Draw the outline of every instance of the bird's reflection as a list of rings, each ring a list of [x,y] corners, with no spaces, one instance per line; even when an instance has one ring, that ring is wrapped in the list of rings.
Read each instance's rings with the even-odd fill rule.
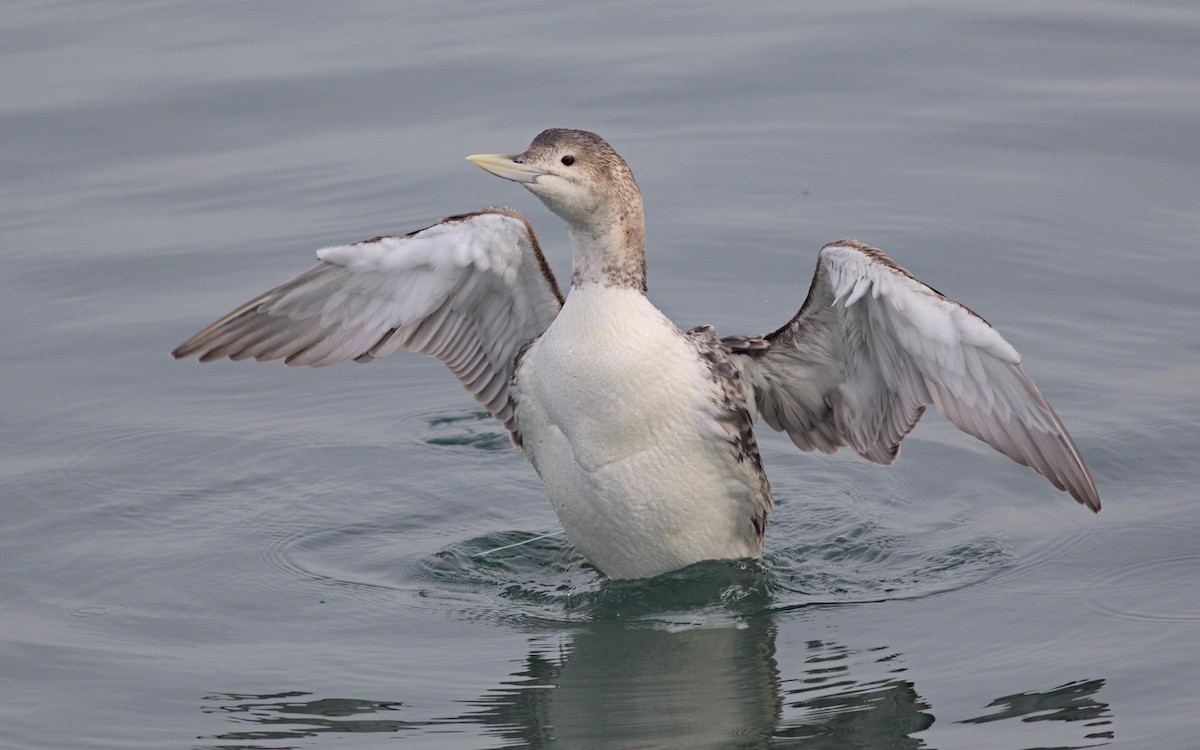
[[[313,737],[318,735],[372,732],[394,732],[422,728],[426,723],[402,721],[396,714],[403,704],[345,698],[314,698],[311,693],[299,691],[269,694],[247,694],[225,693],[206,696],[202,709],[204,713],[224,715],[242,728],[214,736],[221,744],[199,745],[195,748],[221,748],[225,750],[285,750],[288,746],[274,743],[287,740]],[[258,744],[266,740],[273,744]]]
[[[476,702],[479,710],[472,716],[496,735],[534,747],[630,747],[662,745],[696,748],[755,745],[772,736],[781,710],[778,671],[774,657],[775,627],[768,617],[719,627],[633,627],[620,623],[607,623],[576,635],[559,656],[536,649],[529,656],[519,681],[494,689]]]
[[[814,748],[876,747],[899,748],[922,748],[925,744],[913,735],[930,727],[934,721],[929,705],[919,696],[913,683],[899,676],[905,672],[900,654],[883,646],[857,651],[842,644],[825,640],[813,640],[806,643],[803,673],[785,682],[783,697],[786,717],[774,734],[777,740],[789,739],[799,746]]]
[[[886,647],[855,648],[826,638],[790,643],[786,662],[797,666],[782,678],[776,652],[777,626],[773,615],[679,623],[666,619],[594,622],[575,630],[533,637],[521,668],[501,684],[480,696],[465,698],[457,716],[406,717],[403,696],[390,701],[324,698],[300,692],[265,695],[220,694],[208,696],[204,708],[242,726],[209,738],[215,742],[197,747],[281,750],[289,740],[365,732],[384,732],[420,736],[453,733],[490,738],[496,745],[541,748],[604,748],[665,747],[710,748],[789,746],[824,749],[855,747],[925,748],[921,734],[935,723],[933,711],[908,675],[903,655]],[[988,713],[947,726],[981,726],[1009,719],[1081,723],[1083,748],[1112,740],[1109,705],[1095,698],[1104,680],[1073,682],[1043,693],[1030,692],[996,698]]]
[[[1097,700],[1095,696],[1104,685],[1103,679],[1067,683],[1045,692],[1026,692],[1000,697],[990,703],[988,708],[995,708],[995,712],[961,721],[965,724],[984,724],[1001,720],[1017,718],[1024,722],[1056,721],[1065,722],[1085,722],[1084,726],[1089,730],[1085,736],[1086,740],[1110,740],[1115,737],[1111,727],[1111,712],[1108,704]]]

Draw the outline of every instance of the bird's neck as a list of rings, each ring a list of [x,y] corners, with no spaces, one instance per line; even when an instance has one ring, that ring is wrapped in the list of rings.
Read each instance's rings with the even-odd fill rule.
[[[628,210],[610,221],[593,223],[587,226],[568,225],[573,249],[572,287],[580,287],[589,284],[599,284],[607,287],[630,288],[646,293],[645,231],[642,213],[639,206],[636,210]]]

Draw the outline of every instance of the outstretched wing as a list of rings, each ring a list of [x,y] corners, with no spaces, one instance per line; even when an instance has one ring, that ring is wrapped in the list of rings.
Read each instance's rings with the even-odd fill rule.
[[[282,359],[286,364],[320,366],[347,360],[366,362],[403,349],[427,353],[443,361],[471,393],[512,432],[515,426],[508,389],[514,358],[522,345],[541,334],[556,316],[564,300],[527,220],[515,211],[495,208],[448,218],[425,229],[403,236],[387,236],[318,251],[319,264],[292,280],[244,304],[190,338],[171,353],[176,358],[198,355],[201,363],[222,358],[268,360]]]
[[[797,315],[782,328],[765,336],[727,339],[752,387],[759,414],[773,429],[786,431],[798,448],[833,452],[845,444],[872,462],[890,465],[898,454],[900,443],[931,403],[956,426],[1038,473],[1096,512],[1101,505],[1095,484],[1066,428],[1020,365],[1021,357],[983,318],[924,284],[877,249],[848,239],[823,247],[808,297]]]

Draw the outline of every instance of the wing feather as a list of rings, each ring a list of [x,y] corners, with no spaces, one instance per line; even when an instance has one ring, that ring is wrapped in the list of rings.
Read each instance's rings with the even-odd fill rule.
[[[900,442],[912,430],[929,404],[935,406],[952,424],[1040,474],[1095,512],[1101,507],[1095,483],[1068,431],[1021,366],[1021,357],[999,333],[973,312],[922,283],[876,248],[845,239],[823,247],[806,303],[790,322],[770,335],[727,339],[754,391],[758,414],[772,427],[786,432],[800,449],[832,452],[847,445],[872,462],[890,464],[898,454]]]
[[[242,305],[197,333],[171,352],[176,359],[196,355],[202,363],[219,359],[283,360],[288,365],[323,366],[349,360],[368,362],[406,348],[440,358],[480,402],[512,432],[514,423],[508,390],[514,359],[521,346],[544,331],[560,310],[563,298],[528,221],[516,211],[496,208],[453,217],[409,235],[380,237],[351,245],[327,248],[318,252],[319,265]]]

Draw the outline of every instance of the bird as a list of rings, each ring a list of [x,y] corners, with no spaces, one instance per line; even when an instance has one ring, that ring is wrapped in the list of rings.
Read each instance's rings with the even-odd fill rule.
[[[980,315],[928,286],[882,251],[852,239],[837,240],[822,247],[806,298],[793,318],[767,334],[719,337],[710,325],[682,330],[647,297],[645,227],[641,190],[625,160],[600,135],[557,127],[542,132],[519,155],[475,154],[466,158],[487,172],[523,186],[566,224],[573,254],[569,292],[563,295],[529,220],[511,208],[491,208],[454,215],[421,230],[320,249],[317,266],[234,309],[175,348],[173,358],[282,360],[289,365],[322,366],[348,360],[365,363],[405,349],[437,357],[508,432],[538,474],[570,542],[598,571],[612,579],[648,579],[701,561],[760,558],[772,499],[754,431],[756,420],[785,433],[800,450],[832,453],[845,446],[874,464],[889,465],[928,406],[933,406],[955,426],[1036,472],[1095,513],[1102,507],[1095,482],[1067,429],[1024,370],[1020,354]]]

